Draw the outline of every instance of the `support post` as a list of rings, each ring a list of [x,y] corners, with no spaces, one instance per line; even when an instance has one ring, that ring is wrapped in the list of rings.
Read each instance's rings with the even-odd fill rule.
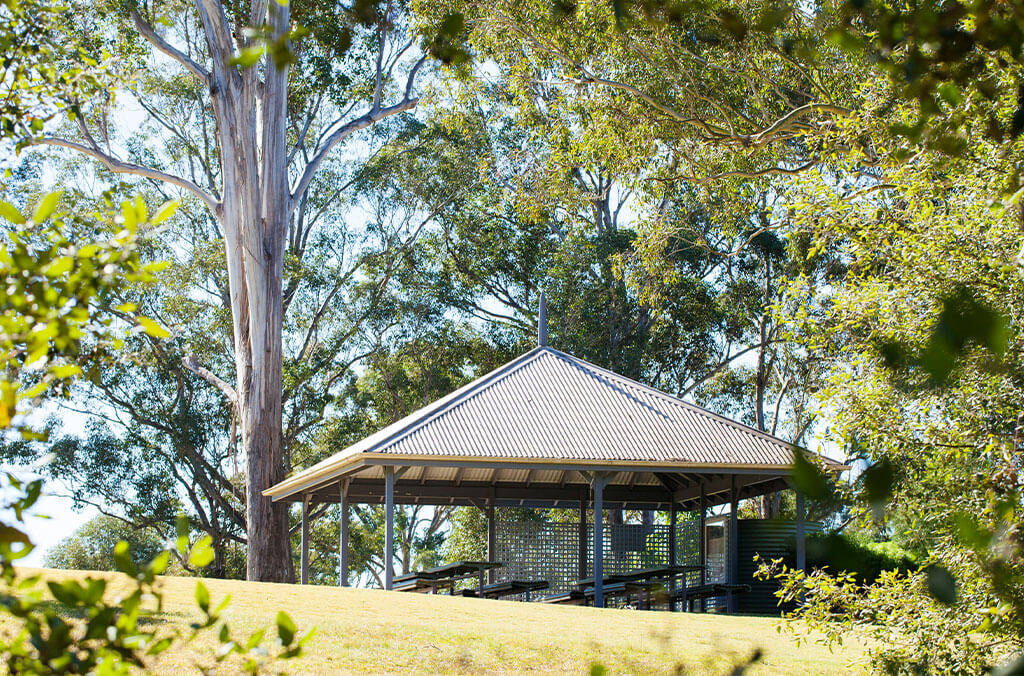
[[[698,539],[699,549],[700,583],[702,586],[707,584],[707,526],[706,522],[707,502],[704,480],[702,478],[700,487],[699,522],[699,532]],[[702,596],[699,602],[701,612],[706,612],[706,598]]]
[[[496,533],[497,527],[495,511],[495,491],[492,486],[492,494],[487,504],[487,560],[490,562],[496,562],[497,553],[496,542]],[[489,583],[494,584],[496,577],[496,569],[492,568],[487,571],[487,579]]]
[[[587,575],[587,499],[582,497],[579,501],[579,567],[579,579],[584,579]]]
[[[805,502],[804,495],[798,489],[796,492],[796,522],[795,526],[796,552],[796,566],[801,571],[806,571],[806,523]]]
[[[737,517],[738,507],[738,491],[736,483],[736,476],[732,474],[730,493],[730,511],[728,537],[728,584],[738,584],[738,521]],[[735,593],[728,596],[727,607],[728,612],[732,613],[736,611]]]
[[[340,486],[340,501],[339,522],[340,530],[339,553],[339,583],[341,587],[349,587],[349,510],[348,495],[350,479],[347,477],[342,479]]]
[[[677,503],[673,500],[670,507],[669,518],[669,536],[668,549],[669,565],[675,565],[678,563],[677,558]]]
[[[304,494],[302,504],[301,529],[300,581],[300,583],[304,585],[308,584],[309,558],[309,544],[310,540],[309,527],[309,511],[310,495]]]
[[[593,570],[594,582],[594,607],[603,608],[603,571],[604,536],[603,527],[604,523],[603,516],[603,491],[607,481],[606,476],[596,475],[593,481],[593,493],[594,515],[593,536],[594,558]]]
[[[669,565],[675,565],[678,563],[677,558],[677,504],[674,497],[670,505],[669,522],[669,540],[668,547]],[[670,611],[676,611],[676,606],[675,598],[676,594],[676,576],[673,572],[670,576],[669,592],[670,596]]]
[[[385,577],[385,590],[391,590],[393,586],[394,569],[393,565],[394,553],[394,497],[395,467],[388,466],[384,468],[385,480],[385,545],[384,549]]]
[[[699,564],[701,569],[700,574],[700,584],[703,585],[707,583],[707,526],[706,522],[707,504],[704,481],[702,480],[700,488],[699,521]]]

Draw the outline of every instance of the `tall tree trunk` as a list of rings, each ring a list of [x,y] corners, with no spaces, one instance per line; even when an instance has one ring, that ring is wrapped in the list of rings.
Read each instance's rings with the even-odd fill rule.
[[[211,86],[223,160],[223,197],[218,216],[224,234],[231,302],[235,350],[238,410],[242,446],[246,459],[247,579],[266,581],[292,581],[294,574],[291,560],[287,505],[274,503],[261,492],[284,479],[282,425],[282,298],[283,257],[287,230],[289,192],[286,171],[286,134],[287,68],[266,67],[261,93],[257,68],[239,70],[228,64],[235,50],[222,5],[214,0],[201,0],[201,15],[213,59]],[[256,0],[252,8],[252,25],[268,24],[274,38],[288,32],[289,8],[275,1],[264,4]]]

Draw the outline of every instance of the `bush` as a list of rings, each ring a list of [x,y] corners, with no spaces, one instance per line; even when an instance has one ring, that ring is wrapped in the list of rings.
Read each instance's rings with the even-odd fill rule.
[[[865,543],[844,534],[834,533],[815,533],[807,537],[807,562],[809,570],[826,568],[833,573],[851,573],[860,584],[873,583],[885,571],[895,571],[902,573],[916,571],[918,566],[908,552],[891,542]]]

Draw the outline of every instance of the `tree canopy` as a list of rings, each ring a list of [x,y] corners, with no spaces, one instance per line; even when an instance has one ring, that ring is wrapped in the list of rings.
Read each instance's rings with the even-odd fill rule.
[[[858,580],[834,570],[778,571],[791,598],[814,598],[796,612],[835,640],[855,625],[902,639],[875,641],[868,654],[879,671],[983,671],[1024,650],[1020,529],[1021,333],[1024,11],[1019,2],[912,3],[560,0],[314,3],[102,3],[83,0],[65,8],[5,2],[2,133],[11,150],[3,187],[5,302],[19,312],[3,316],[1,336],[23,382],[3,380],[0,421],[25,432],[3,438],[8,463],[53,458],[44,471],[80,504],[93,504],[132,527],[170,538],[180,512],[213,543],[215,573],[259,579],[291,580],[294,514],[262,497],[263,489],[428,403],[532,346],[539,295],[547,297],[554,346],[797,443],[822,444],[856,463],[855,477],[841,486],[826,486],[813,468],[796,467],[793,480],[816,490],[829,527],[859,541],[911,551],[921,564]],[[400,564],[406,570],[470,546],[481,524],[473,511],[402,509]],[[359,507],[352,570],[367,584],[380,572],[380,510]],[[17,414],[51,384],[62,397],[44,437]],[[313,561],[315,580],[333,583],[338,573],[327,555]],[[790,508],[780,495],[747,510],[766,517]],[[323,520],[313,534],[330,551],[335,520]],[[68,411],[88,419],[82,431],[60,422]],[[145,203],[181,203],[150,217]],[[60,183],[64,196],[39,200]]]

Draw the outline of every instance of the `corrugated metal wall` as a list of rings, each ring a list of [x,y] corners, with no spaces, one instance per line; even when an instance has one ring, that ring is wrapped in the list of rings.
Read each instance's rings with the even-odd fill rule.
[[[759,554],[764,558],[781,558],[791,556],[795,549],[795,537],[796,523],[792,521],[740,519],[737,523],[738,529],[738,582],[751,585],[751,591],[737,596],[737,611],[744,613],[778,615],[781,611],[774,593],[778,588],[778,584],[772,581],[761,581],[753,578],[757,567],[753,560],[755,554]],[[817,522],[806,522],[806,534],[821,531],[822,525]]]

